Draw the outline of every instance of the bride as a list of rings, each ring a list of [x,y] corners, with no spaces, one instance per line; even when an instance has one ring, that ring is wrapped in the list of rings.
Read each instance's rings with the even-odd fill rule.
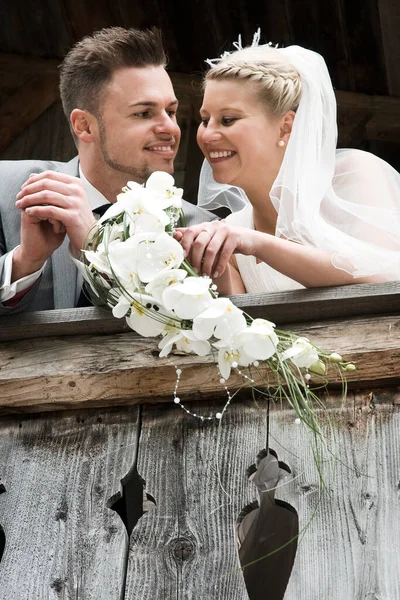
[[[400,278],[400,175],[384,161],[369,153],[353,149],[336,150],[337,135],[335,95],[325,62],[319,54],[298,46],[277,49],[267,45],[258,46],[258,35],[251,46],[224,54],[221,58],[208,61],[210,68],[206,74],[200,124],[197,139],[206,159],[200,177],[199,204],[211,210],[225,205],[233,211],[225,220],[179,229],[174,234],[180,241],[188,258],[199,273],[212,276],[221,294],[280,291],[299,288],[388,281]]]

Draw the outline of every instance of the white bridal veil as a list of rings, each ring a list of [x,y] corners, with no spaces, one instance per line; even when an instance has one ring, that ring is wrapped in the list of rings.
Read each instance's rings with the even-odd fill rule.
[[[391,279],[400,279],[400,175],[388,164],[370,153],[349,149],[337,150],[336,100],[328,71],[324,60],[319,54],[298,46],[278,49],[300,74],[302,85],[302,96],[296,115],[291,135],[280,170],[270,192],[270,197],[278,215],[275,235],[305,244],[332,251],[332,263],[338,268],[348,271],[356,277],[379,274]],[[205,208],[210,209],[227,206],[234,212],[245,206],[249,202],[243,189],[215,182],[209,165],[205,160],[200,174],[199,195],[199,204]]]

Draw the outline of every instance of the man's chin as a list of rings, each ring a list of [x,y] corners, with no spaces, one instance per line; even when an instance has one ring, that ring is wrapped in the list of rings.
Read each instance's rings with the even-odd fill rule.
[[[152,172],[159,171],[163,171],[168,173],[172,175],[174,172],[174,159],[162,159],[157,161],[153,161],[147,165]]]

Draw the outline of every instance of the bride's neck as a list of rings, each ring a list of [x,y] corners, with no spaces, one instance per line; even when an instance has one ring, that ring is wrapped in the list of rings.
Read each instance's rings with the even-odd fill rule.
[[[253,219],[255,230],[273,235],[275,235],[276,224],[277,220],[277,213],[271,201],[269,193],[272,183],[270,186],[258,185],[255,188],[246,190],[246,194],[253,208]]]
[[[253,218],[254,226],[255,230],[273,235],[275,235],[276,226],[277,220],[277,214],[269,198],[268,198],[267,202],[264,198],[264,206],[260,209],[253,205]]]

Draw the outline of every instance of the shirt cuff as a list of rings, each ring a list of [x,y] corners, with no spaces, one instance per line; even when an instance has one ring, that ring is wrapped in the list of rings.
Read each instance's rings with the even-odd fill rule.
[[[39,270],[18,280],[11,283],[12,267],[12,262],[13,254],[16,249],[15,247],[11,252],[9,252],[5,259],[3,271],[3,276],[0,287],[0,302],[3,303],[14,298],[18,293],[20,296],[20,300],[23,296],[25,291],[26,294],[40,277],[44,269],[45,265]]]

